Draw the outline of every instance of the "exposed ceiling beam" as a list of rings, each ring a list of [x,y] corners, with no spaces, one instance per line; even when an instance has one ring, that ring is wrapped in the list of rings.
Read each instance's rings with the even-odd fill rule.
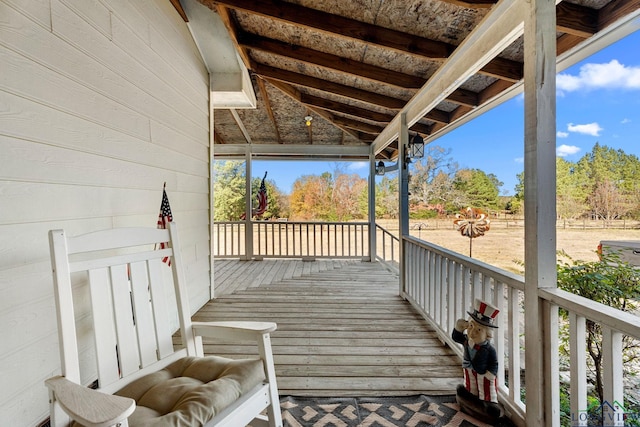
[[[347,157],[369,156],[370,148],[367,144],[357,145],[343,145],[339,146],[331,145],[306,145],[284,144],[251,144],[251,151],[253,155],[317,155],[336,158]],[[246,152],[248,146],[245,144],[226,144],[215,147],[216,155],[234,155],[243,156]]]
[[[523,33],[524,7],[524,0],[500,1],[465,40],[448,61],[441,66],[427,83],[407,104],[402,111],[406,113],[407,122],[410,126],[439,104],[441,99],[445,98],[448,93],[452,92],[464,81],[516,39]],[[400,132],[400,114],[398,114],[390,124],[377,137],[373,147],[374,153],[378,153],[392,141],[396,139]]]
[[[264,80],[258,76],[257,81],[258,87],[264,102],[267,113],[274,127],[277,142],[282,144],[280,134],[278,128],[278,124],[275,117],[271,104]]]
[[[424,78],[398,72],[351,59],[296,45],[244,32],[237,35],[239,46],[289,58],[302,62],[355,75],[388,85],[412,89],[419,89],[426,82]]]
[[[295,101],[301,104],[302,93],[294,87],[284,82],[276,81],[269,80],[270,84]],[[313,106],[308,105],[307,108],[317,115],[324,118],[328,121],[333,123],[337,126],[342,130],[348,133],[357,138],[358,138],[357,134],[353,130],[348,127],[344,127],[340,125],[334,121],[334,115],[320,108]]]
[[[586,38],[591,36],[597,32],[598,14],[596,10],[578,5],[561,1],[556,7],[556,24],[558,31],[579,36]]]
[[[253,61],[251,69],[257,74],[269,79],[273,79],[330,93],[376,105],[383,107],[397,110],[403,107],[407,101],[348,86],[286,70],[254,62]],[[458,89],[450,94],[447,100],[458,104],[469,106],[478,106],[478,94],[472,91],[462,89]]]
[[[375,122],[382,123],[389,123],[393,118],[395,114],[390,114],[374,111],[335,101],[308,94],[301,94],[300,102],[304,103],[306,105],[313,106],[327,110],[348,115]]]
[[[199,0],[210,8],[216,4],[222,4],[228,7],[298,25],[350,38],[355,39],[382,46],[399,51],[408,52],[431,58],[447,58],[453,50],[452,46],[446,43],[415,36],[402,32],[351,19],[295,4],[274,0]]]
[[[331,121],[339,127],[357,130],[372,134],[377,134],[385,126],[364,122],[362,120],[372,121],[385,124],[392,120],[394,116],[356,107],[346,104],[302,93],[285,83],[279,82],[272,82],[273,85],[295,100],[306,105],[310,109],[321,116],[321,110],[326,110],[356,117],[358,120],[327,113],[322,116]],[[413,131],[430,134],[432,127],[421,123],[415,123],[411,128]],[[438,110],[433,116],[446,115],[447,123],[449,119],[449,114]]]
[[[489,8],[493,6],[499,0],[440,0],[444,2],[457,5],[467,8],[474,8],[478,9],[485,8]]]
[[[358,107],[312,95],[305,94],[301,94],[300,102],[309,105],[339,113],[357,117],[361,119],[381,123],[388,123],[394,118],[395,114],[389,114]],[[449,113],[439,110],[433,110],[426,115],[427,119],[439,122],[446,124],[450,123]],[[426,128],[421,130],[421,132],[427,132]]]
[[[609,3],[598,12],[598,30],[601,30],[621,19],[632,14],[640,8],[640,0],[620,0],[616,1],[613,1]]]
[[[237,124],[240,130],[248,144],[252,144],[252,140],[250,135],[244,124],[235,109],[231,108],[229,110]]]
[[[443,61],[456,49],[455,45],[429,39],[363,22],[292,3],[282,2],[275,0],[198,0],[209,7],[213,7],[217,4],[222,4],[228,7],[286,22],[290,24],[311,28],[358,41],[364,43],[377,46],[420,57]],[[518,62],[496,57],[478,72],[515,82],[521,80],[523,75],[523,69],[522,64]]]
[[[235,45],[236,49],[244,64],[247,69],[250,69],[250,65],[251,61],[247,51],[239,46],[236,35],[240,30],[235,20],[231,16],[228,9],[222,5],[218,5],[215,9],[223,22],[232,41]]]
[[[263,76],[268,79],[289,83],[322,91],[329,92],[348,98],[393,109],[400,109],[405,105],[406,100],[391,97],[345,85],[340,84],[314,77],[274,67],[268,65],[260,64],[254,62],[251,69],[257,74]]]

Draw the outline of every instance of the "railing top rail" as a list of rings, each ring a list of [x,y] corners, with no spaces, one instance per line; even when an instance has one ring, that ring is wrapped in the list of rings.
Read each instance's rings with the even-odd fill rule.
[[[538,290],[540,297],[549,301],[572,312],[627,335],[640,338],[640,317],[628,312],[624,312],[609,306],[557,288],[546,288]]]
[[[469,257],[433,244],[422,240],[412,236],[404,236],[403,239],[413,244],[436,253],[456,262],[470,269],[491,277],[517,290],[524,291],[524,280],[523,276],[505,271],[491,265]]]
[[[299,224],[330,225],[352,225],[365,226],[369,225],[369,222],[359,221],[330,222],[328,221],[291,221],[269,220],[265,221],[255,220],[250,221],[254,224]],[[214,224],[243,224],[247,222],[243,220],[234,221],[230,220],[228,221],[214,221]]]
[[[385,233],[390,235],[392,238],[392,239],[399,241],[399,238],[395,235],[383,227],[377,224],[376,223],[376,228],[380,229],[381,230]]]

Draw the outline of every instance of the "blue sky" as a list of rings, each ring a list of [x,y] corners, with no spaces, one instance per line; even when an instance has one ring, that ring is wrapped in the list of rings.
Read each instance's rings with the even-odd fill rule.
[[[604,49],[581,62],[559,73],[557,80],[557,154],[569,161],[576,161],[591,149],[596,142],[640,157],[640,30]],[[524,135],[524,100],[521,94],[431,143],[451,150],[451,157],[463,168],[477,168],[496,175],[504,184],[501,190],[501,194],[513,194],[517,180],[516,175],[523,171]],[[268,179],[273,181],[282,192],[289,193],[295,180],[303,175],[317,175],[340,168],[347,173],[356,173],[366,178],[369,164],[359,163],[315,161],[300,162],[288,161],[253,161],[253,176],[261,178],[265,170],[269,172]]]

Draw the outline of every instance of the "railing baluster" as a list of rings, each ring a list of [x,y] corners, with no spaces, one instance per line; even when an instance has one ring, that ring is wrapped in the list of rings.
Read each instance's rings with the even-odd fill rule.
[[[605,401],[601,402],[603,406],[603,423],[613,426],[624,426],[624,391],[622,371],[622,333],[603,326],[602,329],[602,343],[603,363],[602,367],[603,381],[603,396]]]
[[[472,294],[474,299],[477,298],[481,298],[482,296],[481,277],[481,273],[478,271],[473,271],[472,288]],[[471,303],[473,304],[473,300]]]
[[[570,330],[569,334],[570,350],[570,394],[571,426],[588,426],[587,407],[587,355],[585,343],[586,343],[586,319],[573,312],[569,312],[569,318]]]
[[[447,261],[448,266],[447,283],[448,287],[447,294],[447,300],[448,304],[447,311],[447,328],[446,332],[450,334],[453,330],[456,318],[455,306],[457,301],[455,293],[455,273],[456,263],[452,259]]]
[[[519,291],[510,287],[508,293],[509,297],[508,302],[508,312],[509,354],[509,376],[508,381],[509,395],[512,400],[518,402],[521,398],[521,376],[520,371],[521,367],[520,328],[520,310]]]
[[[497,378],[499,384],[505,384],[505,330],[504,326],[505,298],[505,284],[501,281],[494,281],[495,285],[493,303],[502,314],[497,317],[496,324],[499,328],[495,331],[494,342],[498,358],[498,362],[499,368]]]

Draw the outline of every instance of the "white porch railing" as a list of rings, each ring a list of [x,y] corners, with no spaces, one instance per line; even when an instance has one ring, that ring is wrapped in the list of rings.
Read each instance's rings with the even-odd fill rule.
[[[404,237],[403,242],[405,268],[403,296],[414,306],[437,331],[443,341],[462,357],[462,348],[450,338],[456,319],[465,318],[474,298],[478,297],[491,302],[499,308],[498,326],[493,339],[499,358],[498,382],[500,398],[512,414],[514,422],[523,426],[526,408],[523,395],[525,377],[524,354],[524,282],[522,277],[412,237]],[[558,289],[549,289],[538,292],[546,308],[545,324],[552,326],[551,345],[558,345],[558,308],[563,308],[569,313],[570,325],[570,421],[565,413],[564,425],[579,426],[594,425],[587,412],[587,367],[585,325],[587,319],[599,324],[603,332],[604,375],[604,409],[610,410],[602,414],[602,425],[624,425],[623,417],[640,419],[640,414],[630,413],[624,409],[623,367],[622,362],[623,353],[622,342],[623,335],[640,339],[640,317],[632,315]],[[559,384],[559,351],[547,365],[552,367],[554,381],[545,392],[545,396],[558,396]],[[561,426],[559,397],[551,405],[554,419],[550,425]],[[545,353],[539,348],[529,350],[538,352],[542,358]]]
[[[400,253],[400,242],[399,238],[380,225],[376,224],[376,244],[377,248],[376,253],[376,260],[386,264],[397,271],[399,269]]]
[[[246,221],[242,221],[214,222],[212,242],[213,253],[215,257],[224,258],[253,257],[272,258],[366,258],[370,257],[369,244],[369,222],[300,222],[278,221],[252,221],[253,237],[253,253],[247,255],[245,244]]]

